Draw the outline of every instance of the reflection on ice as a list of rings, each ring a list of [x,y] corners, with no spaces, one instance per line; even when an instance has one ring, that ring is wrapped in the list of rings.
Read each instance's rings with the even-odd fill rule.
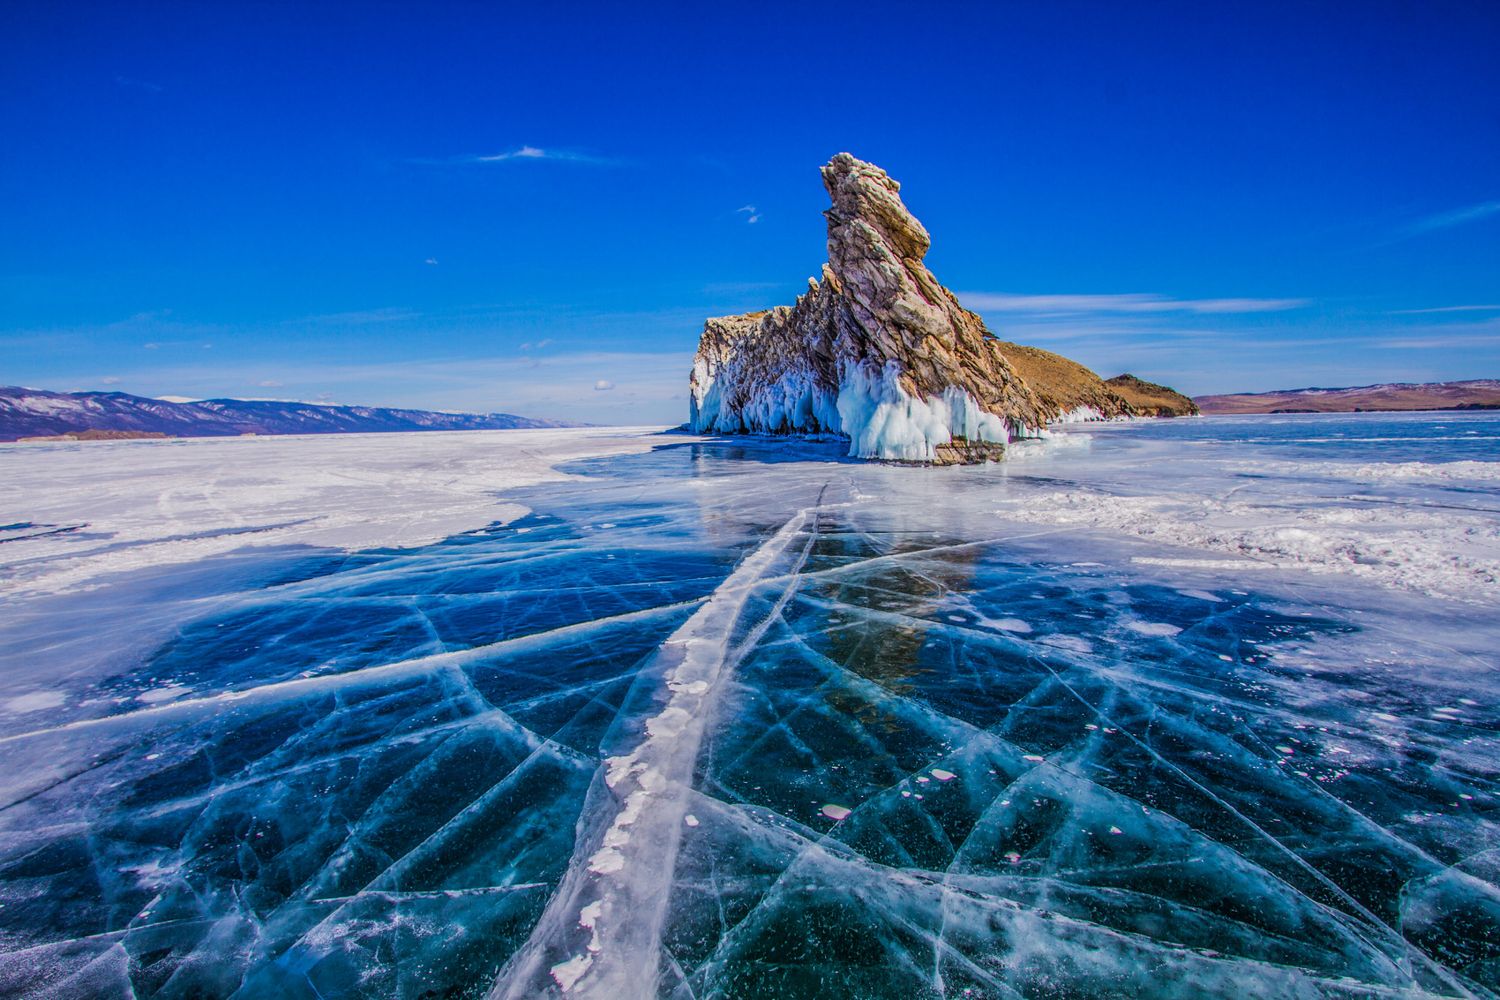
[[[256,585],[227,584],[177,608],[186,623],[109,671],[65,642],[40,686],[0,705],[0,994],[37,997],[806,996],[1472,996],[1500,990],[1499,704],[1491,593],[1448,600],[1271,568],[1250,576],[1134,533],[995,514],[1067,490],[1151,489],[1109,458],[1214,429],[1108,428],[1092,445],[1003,467],[919,471],[802,460],[795,448],[687,443],[577,467],[588,476],[521,495],[532,516],[426,548],[272,563]],[[1239,490],[1227,454],[1182,462],[1178,490]],[[0,643],[46,662],[39,615],[0,635]],[[1252,489],[1300,504],[1306,480]],[[1103,471],[1086,483],[1069,456],[1082,452]],[[79,596],[76,609],[115,607],[105,593]],[[1485,505],[1469,478],[1463,517]],[[1276,461],[1307,463],[1299,440]]]

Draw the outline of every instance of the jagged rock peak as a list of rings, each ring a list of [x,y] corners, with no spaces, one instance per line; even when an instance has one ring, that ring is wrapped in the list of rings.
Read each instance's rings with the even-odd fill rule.
[[[834,260],[836,248],[850,244],[848,226],[860,222],[869,226],[900,256],[920,262],[932,244],[930,236],[924,227],[906,208],[899,196],[901,185],[882,169],[843,152],[836,155],[821,170],[823,181],[832,201],[832,207],[823,213],[828,220],[830,260]]]
[[[1094,417],[1128,414],[1129,406],[1083,366],[1043,366],[1066,377],[1046,382],[1044,392],[1033,390],[977,315],[963,308],[923,263],[932,238],[900,198],[901,186],[882,169],[841,152],[820,171],[832,203],[827,212],[829,262],[792,306],[707,320],[691,376],[691,426],[700,433],[829,433],[849,438],[851,456],[897,461],[946,463],[997,458],[1013,438],[1038,435],[1049,421],[1085,411]],[[1035,357],[1018,358],[1037,370]]]

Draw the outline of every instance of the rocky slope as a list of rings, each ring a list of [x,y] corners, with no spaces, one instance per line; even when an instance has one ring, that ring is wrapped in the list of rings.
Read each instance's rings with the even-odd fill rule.
[[[995,341],[995,346],[1040,399],[1055,421],[1106,419],[1136,415],[1131,405],[1114,387],[1091,370],[1076,361],[1043,349],[1004,341]]]
[[[1343,388],[1310,388],[1270,392],[1201,396],[1194,399],[1205,413],[1234,414],[1297,412],[1399,411],[1500,408],[1500,380],[1491,379],[1418,384],[1395,383]]]
[[[483,415],[354,406],[338,406],[279,401],[220,399],[185,402],[174,402],[117,392],[62,393],[15,387],[0,387],[0,441],[73,434],[92,440],[100,437],[86,432],[132,432],[134,436],[156,434],[185,437],[358,432],[537,428],[573,425],[500,413]]]
[[[692,371],[690,427],[700,433],[834,433],[850,439],[850,455],[863,458],[944,464],[998,458],[1010,439],[1037,435],[1048,423],[1069,417],[1132,415],[1130,404],[1085,367],[1055,354],[999,341],[923,264],[931,237],[900,201],[900,185],[879,168],[840,152],[821,171],[833,206],[827,211],[829,263],[792,306],[707,320]]]
[[[1126,373],[1107,380],[1106,385],[1123,399],[1136,416],[1167,417],[1196,415],[1201,411],[1194,400],[1168,387],[1143,380],[1131,374]]]

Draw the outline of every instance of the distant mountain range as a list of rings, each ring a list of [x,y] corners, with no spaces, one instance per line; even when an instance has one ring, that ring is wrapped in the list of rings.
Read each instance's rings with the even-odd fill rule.
[[[1487,379],[1436,383],[1393,383],[1341,388],[1310,388],[1257,393],[1197,396],[1193,400],[1204,414],[1235,414],[1321,412],[1406,411],[1463,409],[1500,409],[1500,380]]]
[[[570,427],[581,424],[522,417],[504,413],[476,414],[264,400],[213,399],[194,401],[170,401],[118,392],[63,393],[16,387],[0,387],[0,441],[63,435],[86,435],[87,439],[160,436],[186,437],[416,431],[439,431]]]

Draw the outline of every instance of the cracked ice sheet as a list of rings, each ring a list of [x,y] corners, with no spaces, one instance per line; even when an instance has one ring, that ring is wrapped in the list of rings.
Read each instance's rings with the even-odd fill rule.
[[[1356,577],[1387,586],[1486,605],[1500,604],[1500,417],[1486,414],[1377,414],[1188,420],[1169,427],[1118,424],[1060,434],[1051,446],[1022,451],[1010,468],[1039,487],[1008,498],[995,512],[1005,518],[1136,537],[1161,545],[1198,550],[1198,559],[1231,567],[1237,558],[1247,571],[1267,568]],[[1196,558],[1177,553],[1142,555],[1143,561]]]
[[[248,546],[312,545],[350,549],[420,546],[526,513],[524,506],[495,504],[496,492],[561,478],[557,464],[592,456],[643,451],[650,447],[653,430],[602,428],[219,438],[55,444],[0,444],[0,523],[12,529],[0,532],[0,598],[59,592],[97,585],[103,575],[195,561]]]
[[[1278,568],[1250,575],[1149,540],[996,518],[1005,500],[1061,489],[1120,488],[1140,450],[1161,447],[1146,472],[1158,485],[1176,427],[1152,424],[1099,435],[1089,449],[1099,474],[1063,470],[1065,450],[1008,467],[914,470],[797,460],[804,452],[752,442],[693,444],[571,467],[587,477],[514,495],[534,513],[507,526],[415,551],[346,557],[222,596],[143,661],[56,684],[66,704],[8,720],[0,746],[7,783],[0,829],[0,992],[19,995],[416,996],[425,992],[595,995],[582,964],[604,908],[571,893],[637,788],[609,785],[607,760],[636,752],[673,704],[671,646],[729,589],[734,612],[692,772],[662,790],[678,832],[633,836],[618,873],[636,887],[655,886],[665,912],[632,960],[655,969],[656,993],[669,996],[1480,995],[1497,988],[1496,627],[1469,604]],[[1222,467],[1180,461],[1173,484],[1224,479]],[[786,529],[784,557],[730,585]],[[1262,484],[1300,503],[1304,483]],[[791,512],[822,505],[816,517],[787,529]]]
[[[1485,952],[1481,939],[1455,925],[1466,908],[1495,916],[1493,887],[1481,880],[1422,909],[1434,922],[1412,921],[1402,894],[1445,879],[1445,866],[1493,844],[1494,710],[1470,704],[1465,728],[1427,727],[1429,702],[1413,704],[1395,693],[1411,681],[1376,664],[1336,666],[1338,649],[1317,644],[1349,638],[1334,618],[1308,619],[1244,594],[1207,602],[1162,587],[1083,577],[1074,569],[932,556],[887,569],[830,575],[826,588],[811,588],[742,671],[742,702],[709,745],[694,814],[705,818],[677,865],[683,916],[668,937],[686,995],[922,994],[941,985],[949,995],[1024,996],[1044,982],[1066,995],[1290,995],[1423,988],[1462,995],[1449,971],[1424,962],[1421,949]],[[1091,657],[991,628],[997,604],[1050,628],[1057,623],[1099,652]],[[1171,622],[1177,633],[1145,636],[1129,627],[1142,620]],[[1490,806],[1475,812],[1457,788],[1484,788]],[[1319,661],[1325,678],[1297,663],[1276,663],[1282,653]],[[820,803],[843,803],[849,814],[829,816]],[[1428,668],[1442,664],[1442,649],[1425,650]],[[1369,698],[1346,705],[1346,684]],[[883,604],[877,619],[853,610]],[[1387,921],[1421,944],[1403,942]]]

